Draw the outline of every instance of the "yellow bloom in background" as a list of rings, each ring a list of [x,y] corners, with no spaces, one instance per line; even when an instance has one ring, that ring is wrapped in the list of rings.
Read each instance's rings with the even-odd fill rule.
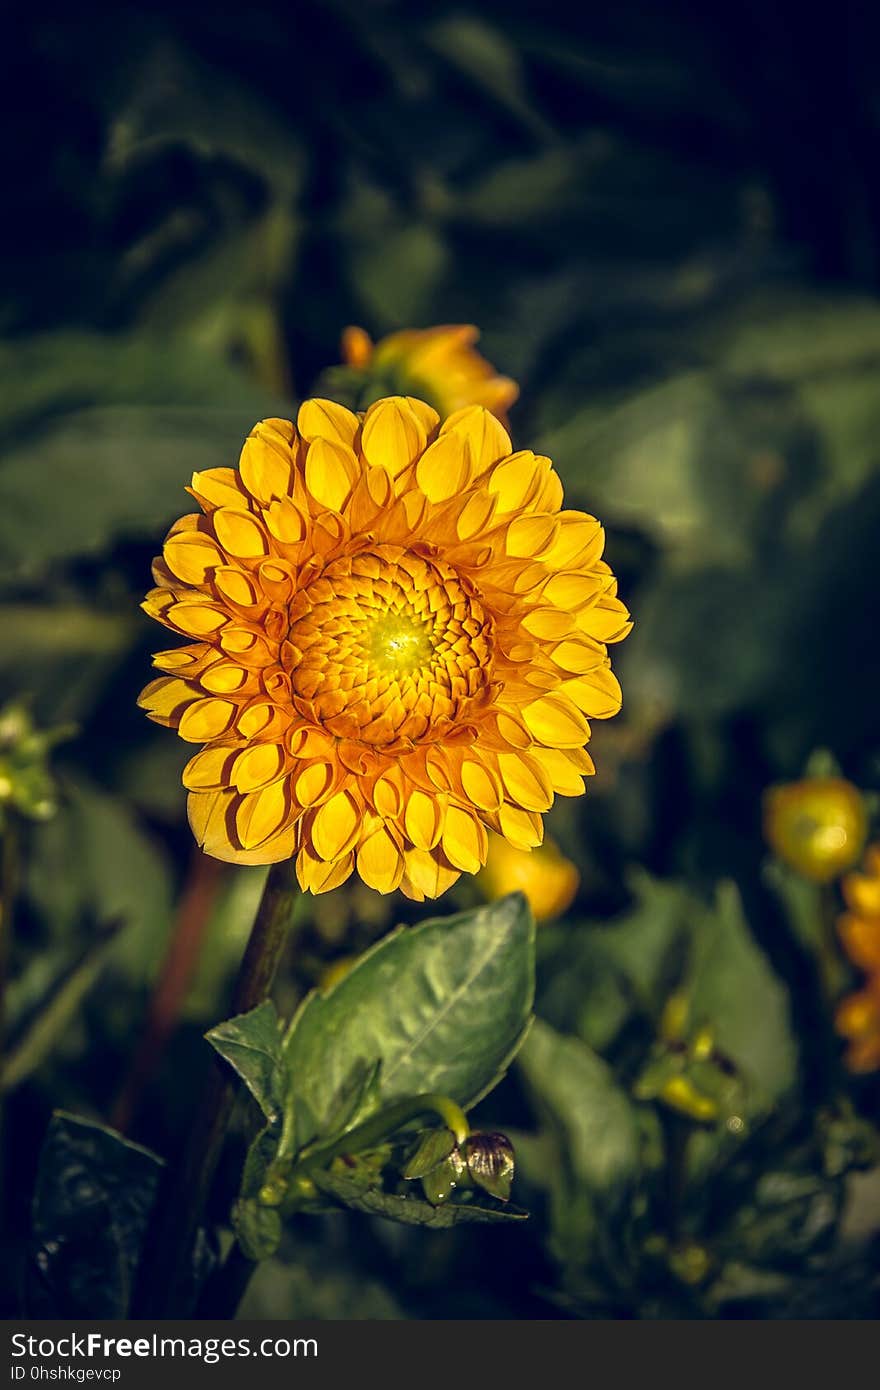
[[[377,401],[362,418],[327,400],[307,400],[293,423],[271,419],[257,425],[244,445],[239,469],[220,468],[193,475],[191,491],[202,509],[171,527],[144,610],[189,642],[154,658],[163,675],[146,688],[139,701],[152,717],[202,748],[184,769],[192,830],[207,853],[232,862],[270,863],[296,855],[299,881],[314,893],[329,890],[356,872],[381,893],[400,889],[415,900],[438,896],[463,873],[474,873],[486,862],[489,830],[524,850],[541,844],[543,815],[556,795],[579,796],[594,765],[586,751],[591,719],[613,716],[622,698],[606,649],[632,626],[603,553],[604,532],[595,518],[563,507],[563,489],[549,459],[511,447],[509,436],[487,409],[473,406],[441,418],[420,400],[397,397]]]
[[[839,1033],[851,1041],[844,1060],[852,1071],[869,1071],[880,1067],[880,843],[868,847],[860,872],[848,873],[842,880],[841,890],[848,911],[840,916],[837,925],[843,949],[851,961],[868,975],[865,987],[845,997],[838,1006],[836,1026]]]
[[[574,900],[581,877],[575,864],[564,856],[553,841],[545,840],[541,846],[531,851],[517,848],[508,841],[498,836],[493,836],[490,841],[487,860],[481,879],[488,899],[493,900],[516,890],[523,892],[537,921],[543,921],[563,914]]]
[[[880,1068],[880,975],[872,976],[865,987],[846,996],[838,1006],[835,1022],[837,1031],[850,1042],[845,1055],[846,1066],[853,1072],[868,1072]]]
[[[444,325],[422,330],[403,330],[384,337],[375,344],[362,327],[348,327],[342,336],[342,354],[348,366],[384,384],[385,391],[398,391],[425,398],[445,416],[468,405],[481,405],[503,421],[520,392],[513,379],[497,374],[494,368],[475,348],[480,332],[473,325]]]
[[[858,790],[849,782],[839,777],[816,777],[774,787],[765,794],[764,827],[766,840],[776,855],[806,878],[819,883],[830,882],[855,864],[863,851],[867,830],[867,819],[863,800]]]

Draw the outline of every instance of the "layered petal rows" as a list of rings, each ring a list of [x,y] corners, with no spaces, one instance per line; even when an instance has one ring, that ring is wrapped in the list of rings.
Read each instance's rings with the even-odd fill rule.
[[[513,449],[507,432],[486,408],[470,405],[441,421],[434,409],[413,398],[389,397],[359,416],[327,400],[307,400],[296,421],[263,420],[246,440],[238,470],[220,468],[193,475],[190,491],[201,509],[171,527],[144,609],[187,642],[154,657],[161,674],[139,698],[151,718],[201,746],[184,769],[191,827],[203,850],[220,859],[257,865],[295,856],[302,888],[323,893],[356,872],[381,893],[399,888],[413,899],[432,898],[485,863],[490,831],[527,850],[542,842],[542,818],[556,795],[577,796],[594,767],[588,754],[589,719],[612,716],[621,703],[606,647],[624,637],[631,626],[603,554],[603,530],[593,517],[563,508],[563,490],[548,458]]]

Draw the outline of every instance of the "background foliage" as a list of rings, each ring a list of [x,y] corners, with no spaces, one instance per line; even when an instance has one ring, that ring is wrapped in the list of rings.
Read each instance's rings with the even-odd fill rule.
[[[486,356],[523,385],[511,422],[515,440],[552,454],[572,500],[609,523],[608,555],[638,622],[619,659],[625,714],[594,734],[598,775],[585,799],[556,807],[550,830],[582,872],[579,896],[563,921],[539,930],[538,1022],[514,1071],[478,1113],[515,1136],[520,1164],[514,1197],[533,1214],[526,1225],[423,1232],[357,1215],[300,1218],[252,1285],[245,1311],[263,1317],[866,1316],[876,1307],[876,1080],[844,1078],[816,963],[813,889],[765,868],[760,795],[825,746],[857,786],[877,788],[880,649],[871,619],[880,517],[880,185],[877,181],[877,14],[844,2],[828,17],[796,5],[568,7],[564,5],[262,0],[242,10],[161,4],[25,12],[4,54],[4,274],[0,292],[0,684],[5,698],[28,695],[40,724],[77,726],[54,756],[61,810],[24,834],[5,1026],[13,1045],[44,1019],[5,1101],[3,1309],[16,1309],[40,1148],[54,1107],[113,1122],[169,1159],[180,1142],[205,1060],[202,1032],[223,1017],[227,989],[260,888],[261,871],[228,871],[193,855],[178,776],[188,750],[133,707],[158,638],[138,611],[151,560],[192,470],[231,462],[255,418],[284,413],[338,357],[338,332],[351,321],[381,332],[456,320],[480,324]],[[279,994],[287,1014],[330,965],[413,915],[413,906],[353,886],[309,903]],[[672,996],[685,1040],[709,1028],[714,1054],[679,1063],[717,1103],[718,1121],[699,1125],[658,1104]],[[172,930],[192,938],[205,925],[194,981],[152,1057],[137,1053],[152,988]],[[444,912],[477,901],[477,886],[465,883],[440,903]]]

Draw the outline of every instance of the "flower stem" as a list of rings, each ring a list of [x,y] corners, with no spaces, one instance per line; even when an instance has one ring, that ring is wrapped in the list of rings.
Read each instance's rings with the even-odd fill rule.
[[[459,1106],[449,1098],[436,1093],[424,1093],[390,1104],[331,1143],[315,1147],[304,1154],[300,1165],[305,1170],[327,1166],[334,1158],[344,1153],[356,1153],[367,1149],[389,1137],[398,1130],[421,1115],[432,1113],[438,1115],[453,1134],[458,1145],[464,1143],[470,1132],[466,1116]]]
[[[143,1259],[132,1315],[143,1317],[185,1317],[190,1313],[199,1289],[193,1254],[198,1229],[222,1151],[238,1092],[238,1084],[231,1070],[219,1058],[213,1059],[205,1091],[180,1163],[168,1171]],[[248,1012],[266,998],[272,986],[291,923],[297,892],[292,860],[271,866],[237,978],[231,1006],[231,1017]]]

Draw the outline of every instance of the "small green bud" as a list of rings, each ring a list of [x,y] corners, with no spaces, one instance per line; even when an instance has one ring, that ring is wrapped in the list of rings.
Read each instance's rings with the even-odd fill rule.
[[[404,1168],[402,1175],[404,1179],[412,1180],[424,1177],[442,1164],[450,1155],[456,1144],[455,1135],[447,1128],[424,1132]]]
[[[435,1206],[439,1206],[449,1200],[455,1190],[462,1182],[467,1180],[467,1167],[458,1148],[454,1146],[447,1158],[438,1166],[422,1177],[421,1182],[423,1192],[428,1202]]]

